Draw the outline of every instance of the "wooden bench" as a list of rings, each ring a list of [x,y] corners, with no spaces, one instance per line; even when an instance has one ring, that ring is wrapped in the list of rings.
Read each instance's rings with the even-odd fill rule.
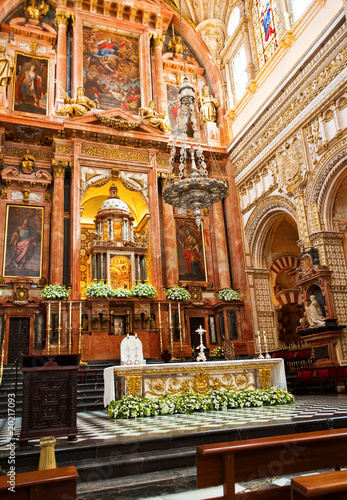
[[[301,477],[291,479],[292,500],[303,500],[306,498],[310,498],[313,500],[321,500],[325,499],[336,500],[347,500],[347,470],[343,470],[341,471],[329,472]]]
[[[89,376],[93,378],[95,385],[96,388],[97,384],[97,380],[98,370],[96,369],[87,369],[83,370],[78,370],[78,382],[81,383],[86,383],[87,377]]]
[[[235,494],[235,483],[322,469],[337,468],[347,464],[347,429],[340,429],[262,438],[217,444],[198,446],[196,459],[197,469],[197,488],[205,488],[220,485],[224,486],[222,497],[215,497],[215,500],[255,499],[260,500],[291,500],[290,485],[274,487],[243,493]]]
[[[1,500],[42,500],[46,499],[53,500],[75,500],[77,497],[77,486],[78,472],[74,466],[60,468],[22,473],[15,474],[15,492],[8,490],[11,485],[9,475],[4,476],[0,476],[0,496]]]

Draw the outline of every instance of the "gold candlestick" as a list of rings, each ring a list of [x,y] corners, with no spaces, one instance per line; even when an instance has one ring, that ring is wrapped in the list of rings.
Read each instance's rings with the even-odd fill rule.
[[[159,327],[160,345],[160,351],[162,354],[163,350],[163,345],[162,332],[161,315],[161,307],[159,302],[158,304],[158,315]]]
[[[69,308],[69,325],[68,329],[69,335],[69,342],[68,351],[70,355],[72,351],[72,301],[70,301]]]
[[[172,319],[171,306],[171,302],[169,302],[169,322],[170,340],[171,351],[172,359],[174,356],[173,337],[173,332]]]
[[[48,319],[47,336],[47,354],[50,354],[50,346],[51,328],[51,304],[52,303],[48,302]]]
[[[61,312],[62,314],[61,307],[61,299],[59,302],[59,306],[58,323],[58,354],[60,354],[61,350],[61,332],[62,328],[61,323]]]
[[[183,356],[183,343],[182,332],[181,315],[180,302],[178,302],[178,315],[179,327],[180,345],[180,357],[182,360]]]
[[[81,334],[82,330],[82,302],[80,302],[80,313],[79,330],[79,338],[78,349],[78,353],[81,354],[82,340]]]

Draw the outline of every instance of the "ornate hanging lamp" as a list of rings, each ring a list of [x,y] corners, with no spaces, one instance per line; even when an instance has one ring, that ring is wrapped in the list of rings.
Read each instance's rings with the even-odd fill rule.
[[[189,209],[195,218],[196,223],[199,229],[201,221],[201,210],[221,200],[227,195],[228,189],[225,180],[221,181],[209,178],[201,142],[200,132],[197,120],[198,112],[195,100],[195,91],[186,74],[186,57],[182,23],[182,8],[180,0],[179,5],[180,11],[181,35],[183,50],[184,75],[183,82],[179,89],[180,105],[176,121],[176,126],[173,132],[173,141],[171,152],[169,169],[170,173],[163,191],[163,197],[165,202],[178,208]],[[174,166],[177,152],[179,154],[178,181],[174,170]],[[188,141],[188,128],[190,122],[195,141]],[[215,162],[212,151],[208,151],[214,164]]]

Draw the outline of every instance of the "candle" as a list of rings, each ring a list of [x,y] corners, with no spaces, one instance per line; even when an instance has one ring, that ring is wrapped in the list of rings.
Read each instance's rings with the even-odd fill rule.
[[[129,334],[127,334],[127,347],[129,347]]]
[[[80,328],[82,324],[82,302],[80,302]]]
[[[265,344],[266,342],[266,335],[265,331],[263,331],[264,341]]]
[[[69,326],[71,329],[72,325],[72,303],[70,300],[69,309]]]
[[[60,328],[61,324],[61,301],[59,301],[59,312],[58,325]]]
[[[52,303],[48,302],[48,329],[50,329],[51,325],[51,304]]]
[[[179,327],[181,327],[181,313],[180,308],[180,304],[178,301],[178,317]]]
[[[137,344],[137,335],[135,332],[135,347]]]
[[[171,307],[171,302],[169,302],[169,325],[171,329],[172,324],[172,320]]]
[[[158,303],[158,316],[159,326],[161,329],[161,310],[160,303]]]

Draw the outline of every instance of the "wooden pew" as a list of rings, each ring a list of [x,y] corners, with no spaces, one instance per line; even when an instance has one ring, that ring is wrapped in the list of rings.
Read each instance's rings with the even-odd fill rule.
[[[275,487],[243,493],[235,494],[235,483],[322,469],[336,468],[347,465],[347,428],[337,430],[331,430],[262,438],[217,444],[198,446],[196,459],[197,467],[197,488],[203,488],[220,485],[224,485],[222,497],[215,497],[215,500],[254,500],[291,500],[290,486]]]
[[[292,478],[291,482],[292,500],[305,500],[305,498],[310,498],[313,500],[321,500],[325,499],[334,500],[347,500],[347,470],[339,470],[341,471],[330,472],[300,477]]]
[[[77,486],[78,472],[74,466],[69,466],[60,468],[22,473],[15,474],[15,493],[7,489],[12,485],[8,483],[10,476],[0,476],[0,500],[76,500],[77,496]]]

